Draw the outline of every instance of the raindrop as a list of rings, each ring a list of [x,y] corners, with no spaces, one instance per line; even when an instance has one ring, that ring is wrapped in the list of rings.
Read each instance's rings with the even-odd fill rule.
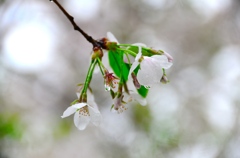
[[[110,91],[111,87],[109,85],[105,84],[104,87],[105,85],[105,90],[108,91]]]
[[[147,89],[149,89],[151,87],[149,86],[143,86]]]

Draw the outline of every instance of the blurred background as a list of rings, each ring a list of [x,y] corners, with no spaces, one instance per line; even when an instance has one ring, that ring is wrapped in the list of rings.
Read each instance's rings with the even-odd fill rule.
[[[68,157],[101,158],[204,158],[240,158],[240,152],[240,49],[240,0],[234,0],[122,0],[58,0],[74,18],[77,24],[94,38],[98,39],[106,36],[106,32],[111,31],[118,39],[120,43],[144,43],[150,47],[167,51],[174,59],[174,65],[167,72],[170,83],[165,85],[161,84],[151,88],[147,98],[148,106],[144,107],[135,102],[130,103],[127,110],[120,114],[110,112],[112,101],[108,93],[104,89],[102,76],[98,72],[94,75],[91,85],[96,101],[103,116],[103,121],[100,127],[96,127],[91,124],[83,131],[78,131],[74,125],[72,116],[64,119],[60,117],[63,112],[76,97],[76,84],[84,82],[87,71],[92,47],[78,32],[74,31],[72,26],[55,4],[45,0],[0,0],[0,158],[64,158]]]

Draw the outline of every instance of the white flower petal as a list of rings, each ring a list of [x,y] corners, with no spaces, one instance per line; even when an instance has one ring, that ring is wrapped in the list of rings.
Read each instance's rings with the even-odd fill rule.
[[[88,89],[87,94],[87,103],[91,105],[94,104],[95,105],[96,104],[95,101],[94,96]]]
[[[115,37],[111,32],[107,32],[107,37],[111,42],[115,42],[119,43],[117,39]]]
[[[144,106],[148,103],[147,102],[146,99],[141,96],[137,93],[133,92],[130,92],[130,94],[134,99],[135,100],[140,104]]]
[[[135,61],[137,61],[141,58],[142,54],[142,50],[140,46],[139,45],[139,50],[137,55],[135,59]]]
[[[71,106],[66,109],[61,117],[64,118],[69,116],[76,112],[77,110],[75,107]]]
[[[139,51],[136,57],[135,56],[135,60],[132,65],[129,72],[128,79],[131,75],[131,74],[139,64],[139,59],[141,58],[142,54],[141,47],[139,47]]]
[[[99,111],[98,110],[98,109],[93,108],[90,106],[88,106],[88,109],[90,114],[91,122],[95,125],[97,126],[100,125],[101,121],[102,121],[102,117]]]
[[[137,76],[138,80],[141,85],[150,86],[154,84],[159,83],[162,76],[163,75],[162,68],[158,66],[154,63],[157,61],[150,57],[144,57],[144,60],[142,61],[140,66],[141,68],[138,72]]]
[[[167,56],[163,55],[155,55],[151,57],[154,61],[153,61],[156,66],[159,67],[167,69],[171,67],[173,63],[169,62]]]
[[[82,108],[83,107],[87,105],[87,103],[78,103],[71,106],[74,107],[76,109]]]
[[[131,74],[139,64],[138,60],[137,62],[136,60],[132,65],[129,72],[128,79],[131,75]]]
[[[89,123],[90,121],[90,117],[88,116],[84,116],[79,114],[79,112],[76,112],[74,116],[74,123],[76,127],[80,130],[84,130]]]
[[[77,97],[79,98],[80,97],[80,93],[78,92],[76,92]]]

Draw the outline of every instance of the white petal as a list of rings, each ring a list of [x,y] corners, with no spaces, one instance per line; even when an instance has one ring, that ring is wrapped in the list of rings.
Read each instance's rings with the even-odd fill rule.
[[[88,109],[90,114],[91,122],[95,125],[97,126],[100,125],[101,121],[102,121],[102,117],[99,111],[98,110],[98,109],[93,108],[90,106],[88,106]]]
[[[117,39],[115,37],[111,32],[107,32],[107,37],[111,42],[115,42],[119,43]]]
[[[141,68],[138,72],[137,76],[138,80],[141,85],[150,86],[154,84],[159,83],[162,76],[163,75],[162,68],[158,66],[155,64],[156,60],[150,57],[144,57],[144,59],[141,63]]]
[[[139,45],[139,50],[137,55],[135,59],[135,61],[137,61],[141,58],[142,54],[142,50],[140,46]]]
[[[92,104],[90,103],[96,104],[95,101],[94,96],[90,91],[89,89],[87,92],[87,104],[88,102],[91,106]]]
[[[153,61],[156,66],[159,67],[167,69],[171,67],[173,63],[169,62],[167,56],[163,55],[155,55],[151,57],[154,61]]]
[[[61,117],[63,118],[67,117],[71,115],[77,111],[77,108],[76,108],[72,106],[71,106],[66,109]]]
[[[134,61],[130,69],[129,73],[128,78],[132,75],[131,74],[139,64],[139,62],[138,61]]]
[[[141,96],[137,93],[133,92],[130,92],[131,95],[134,99],[135,100],[140,104],[144,106],[148,103],[147,102],[146,99]]]
[[[78,98],[80,97],[80,93],[78,91],[76,94]]]
[[[76,112],[74,116],[74,123],[76,127],[80,130],[84,130],[89,123],[90,121],[90,117],[88,116],[84,116],[79,114],[79,112]]]
[[[76,109],[82,108],[83,107],[87,105],[87,103],[78,103],[71,106],[74,107]]]
[[[139,64],[139,60],[141,57],[142,56],[141,47],[139,47],[139,52],[135,58],[135,60],[132,65],[129,72],[128,79],[131,75],[131,74]]]

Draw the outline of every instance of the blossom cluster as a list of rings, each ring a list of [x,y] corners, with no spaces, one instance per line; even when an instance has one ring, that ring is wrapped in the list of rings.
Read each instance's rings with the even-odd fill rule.
[[[169,82],[166,75],[165,70],[170,68],[173,63],[173,59],[171,55],[161,50],[155,50],[146,46],[146,45],[141,43],[131,44],[120,44],[111,32],[107,32],[107,38],[103,38],[98,41],[99,46],[94,47],[88,72],[85,82],[79,85],[80,88],[77,93],[77,99],[72,102],[70,106],[66,109],[61,117],[64,118],[74,114],[74,125],[80,130],[85,129],[90,122],[97,126],[101,123],[102,116],[94,99],[90,85],[93,72],[97,64],[104,79],[104,86],[106,91],[109,92],[113,100],[111,110],[120,113],[127,109],[125,105],[133,100],[135,100],[143,106],[147,104],[146,98],[150,87],[161,82],[165,83]],[[105,52],[108,52],[108,57],[111,68],[106,68],[102,62],[102,58]],[[128,89],[130,80],[133,85],[134,89]]]

